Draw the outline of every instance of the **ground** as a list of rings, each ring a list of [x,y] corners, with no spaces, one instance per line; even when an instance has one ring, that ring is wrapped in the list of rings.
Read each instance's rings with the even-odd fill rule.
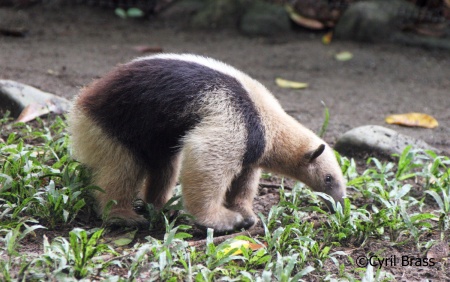
[[[323,45],[321,41],[322,34],[299,31],[275,39],[249,38],[234,31],[198,31],[188,30],[155,17],[149,20],[123,20],[114,15],[113,11],[80,6],[36,6],[24,10],[0,9],[0,26],[17,24],[29,31],[24,38],[0,36],[0,79],[15,80],[70,99],[85,85],[117,64],[145,55],[133,47],[144,45],[161,48],[165,52],[181,52],[201,54],[221,60],[242,70],[263,83],[280,101],[286,111],[312,130],[318,132],[324,120],[322,100],[330,110],[330,123],[325,138],[331,145],[346,131],[358,126],[370,124],[382,125],[423,140],[436,147],[450,152],[450,53],[439,50],[427,50],[405,46],[382,44],[365,44],[350,42],[333,42],[329,45]],[[432,129],[409,128],[385,124],[384,119],[386,115],[406,112],[423,112],[433,115],[439,122],[439,127]],[[309,88],[302,90],[281,89],[274,83],[277,77],[309,83]],[[257,208],[267,211],[266,204],[278,201],[270,187],[259,194],[266,194],[258,200]],[[350,51],[354,58],[344,62],[335,60],[334,55],[341,51]],[[366,248],[380,248],[376,241],[374,246]],[[389,249],[386,253],[390,255],[395,253]]]
[[[0,24],[26,28],[29,34],[24,38],[0,37],[0,78],[15,80],[67,98],[72,98],[80,88],[116,65],[144,55],[132,48],[141,44],[162,48],[164,52],[184,52],[200,54],[223,60],[256,78],[272,91],[289,113],[314,131],[319,131],[323,121],[323,111],[322,100],[330,109],[330,124],[325,139],[331,143],[346,131],[359,125],[376,124],[386,126],[405,134],[420,138],[432,145],[444,149],[450,147],[450,93],[450,68],[448,51],[423,49],[396,45],[364,44],[348,42],[333,42],[328,46],[321,43],[321,33],[298,32],[287,35],[280,35],[280,39],[272,40],[245,37],[233,31],[189,31],[156,18],[144,21],[136,20],[123,20],[114,15],[113,10],[100,10],[88,7],[72,6],[62,7],[37,6],[24,10],[0,9]],[[383,120],[389,113],[422,112],[433,115],[440,123],[437,129],[420,129],[386,125]],[[309,83],[308,89],[298,91],[278,88],[273,80],[277,77]],[[352,60],[344,62],[334,60],[334,55],[341,51],[350,51],[354,56]]]

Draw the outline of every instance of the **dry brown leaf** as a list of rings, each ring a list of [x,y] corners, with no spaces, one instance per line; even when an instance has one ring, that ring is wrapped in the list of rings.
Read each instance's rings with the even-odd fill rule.
[[[163,51],[163,48],[158,46],[140,45],[135,45],[137,46],[133,46],[132,49],[138,52],[143,53],[158,53]]]
[[[230,243],[230,247],[222,249],[224,250],[222,251],[226,254],[233,250],[233,249],[237,249],[231,254],[233,255],[237,255],[242,254],[241,247],[254,251],[262,248],[265,247],[264,245],[260,244],[252,243],[248,241],[244,240],[237,240]]]
[[[331,31],[327,33],[322,37],[322,43],[326,45],[329,45],[331,43],[333,35],[333,32]]]
[[[407,126],[415,127],[434,128],[438,126],[438,121],[433,117],[429,115],[422,113],[416,113],[412,112],[414,113],[397,114],[391,115],[385,118],[385,121],[389,124],[395,124]]]
[[[32,103],[34,104],[30,104],[23,109],[21,113],[17,119],[17,122],[27,122],[33,120],[37,117],[50,113],[50,111],[46,105],[41,104],[37,103]]]
[[[290,5],[286,6],[286,10],[288,13],[292,21],[293,21],[299,25],[300,25],[307,28],[318,30],[325,28],[324,24],[319,21],[312,19],[304,17],[295,12],[295,11]]]
[[[37,117],[39,117],[50,113],[51,112],[58,114],[60,114],[64,112],[63,106],[60,101],[53,99],[52,99],[44,101],[45,102],[41,104],[42,103],[32,103],[26,106],[22,111],[17,119],[17,122],[27,122],[33,120]]]

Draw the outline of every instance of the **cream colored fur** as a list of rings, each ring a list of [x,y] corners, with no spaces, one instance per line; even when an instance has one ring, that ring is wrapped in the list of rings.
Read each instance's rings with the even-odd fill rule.
[[[139,58],[134,61],[157,58],[166,59],[174,59],[198,63],[236,78],[249,94],[259,112],[265,132],[266,144],[264,153],[258,162],[251,166],[242,167],[242,161],[246,148],[246,127],[240,115],[231,105],[227,93],[218,92],[204,97],[215,97],[202,101],[202,110],[206,118],[183,138],[181,152],[164,171],[153,172],[143,171],[131,156],[127,149],[114,140],[109,139],[99,127],[76,106],[70,116],[73,147],[76,158],[93,169],[95,184],[105,189],[106,193],[97,193],[100,214],[109,200],[114,199],[119,203],[112,211],[112,215],[120,217],[127,223],[139,222],[143,219],[131,210],[131,202],[143,186],[142,192],[147,202],[152,202],[159,208],[170,198],[172,190],[179,175],[183,189],[183,199],[186,210],[193,215],[199,225],[213,228],[217,231],[228,231],[243,227],[247,228],[258,220],[252,210],[252,202],[257,190],[261,168],[292,177],[301,181],[321,192],[327,192],[323,183],[325,174],[330,174],[344,185],[343,178],[332,149],[327,145],[325,151],[312,163],[307,162],[306,155],[326,143],[286,113],[271,93],[261,84],[235,68],[212,59],[193,55],[162,54],[148,57]],[[345,195],[345,188],[332,195],[337,199]]]
[[[145,223],[145,219],[141,216],[137,214],[131,209],[133,201],[138,194],[144,178],[145,174],[132,157],[129,151],[123,146],[116,141],[108,138],[102,129],[98,126],[77,107],[75,105],[69,115],[70,123],[69,131],[72,136],[72,146],[74,155],[76,159],[85,164],[93,171],[92,179],[92,183],[103,189],[104,192],[96,191],[94,194],[98,202],[97,212],[102,213],[105,207],[110,200],[116,200],[117,204],[111,210],[109,216],[112,221],[124,219],[130,224],[141,224]]]
[[[242,169],[242,160],[245,153],[246,141],[246,131],[244,123],[234,108],[230,106],[229,95],[215,91],[214,95],[205,95],[205,97],[214,97],[214,99],[204,101],[203,108],[206,116],[199,125],[187,134],[183,141],[181,177],[184,204],[187,211],[195,216],[197,223],[204,226],[212,227],[218,230],[233,230],[234,224],[243,220],[242,214],[225,208],[226,194],[234,178]]]

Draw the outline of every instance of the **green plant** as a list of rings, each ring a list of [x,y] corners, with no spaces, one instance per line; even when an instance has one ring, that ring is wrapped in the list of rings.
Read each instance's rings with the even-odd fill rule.
[[[0,238],[1,245],[4,245],[4,250],[0,251],[0,258],[5,253],[7,259],[0,260],[0,267],[1,271],[0,278],[4,281],[13,281],[13,276],[11,271],[16,265],[15,258],[19,255],[18,248],[22,240],[30,234],[34,233],[35,230],[40,229],[46,227],[39,225],[33,225],[29,226],[26,222],[19,222],[14,228],[9,230],[5,229],[0,230],[0,234],[5,234],[3,238]],[[29,265],[27,261],[24,265],[20,265],[18,276],[22,275]],[[33,223],[29,221],[28,223]]]
[[[276,263],[269,263],[268,267],[269,269],[272,267],[272,272],[274,277],[278,281],[286,282],[291,281],[299,281],[301,277],[302,277],[315,270],[313,266],[307,266],[302,269],[297,269],[298,263],[298,254],[287,256],[282,256],[281,254],[277,253]]]
[[[329,121],[329,112],[328,108],[324,102],[322,100],[321,102],[324,107],[324,121],[322,125],[321,129],[318,135],[322,138],[325,134],[326,131],[328,127]]]
[[[0,158],[3,164],[0,170],[0,202],[3,209],[1,215],[3,222],[16,220],[23,216],[33,216],[40,219],[42,223],[47,224],[51,230],[62,224],[70,224],[85,205],[85,197],[90,188],[86,186],[88,176],[81,165],[70,158],[68,146],[68,136],[65,130],[67,124],[59,117],[53,122],[48,127],[43,120],[37,120],[42,129],[35,129],[24,123],[18,123],[10,126],[11,130],[16,130],[8,135],[6,142],[0,144]]]
[[[52,277],[59,279],[66,279],[70,277],[81,279],[102,269],[106,268],[109,264],[102,263],[102,261],[95,258],[102,254],[107,253],[118,255],[109,245],[98,243],[103,233],[103,229],[99,229],[91,231],[87,231],[79,228],[76,228],[69,232],[69,240],[61,237],[57,238],[50,244],[47,238],[44,236],[44,252],[42,256],[34,260],[32,264],[45,271],[33,271],[30,275],[36,279],[40,279]]]
[[[103,251],[107,251],[114,252],[110,247],[104,244],[99,244],[98,242],[103,232],[103,228],[96,231],[88,238],[88,233],[84,230],[76,228],[69,233],[69,240],[71,248],[73,252],[74,258],[74,276],[78,279],[86,277],[89,271],[88,267],[91,262],[92,258]]]
[[[445,231],[449,229],[450,227],[450,185],[446,187],[448,189],[442,189],[441,191],[441,195],[436,192],[437,191],[429,190],[424,192],[431,196],[432,196],[434,200],[435,200],[439,207],[438,214],[439,212],[439,227],[441,231]]]
[[[5,116],[0,122],[2,126],[0,148],[0,281],[45,281],[76,280],[136,281],[144,279],[162,281],[274,281],[321,280],[331,281],[343,279],[350,281],[387,281],[400,277],[394,269],[358,267],[349,252],[362,252],[362,246],[381,258],[393,246],[401,252],[424,254],[435,243],[447,240],[450,227],[450,158],[427,151],[417,151],[407,147],[394,163],[370,157],[362,167],[357,167],[360,163],[335,153],[349,187],[348,199],[344,200],[343,205],[334,203],[329,196],[313,192],[300,183],[287,186],[283,179],[278,193],[280,201],[260,215],[264,233],[257,236],[237,236],[217,244],[212,231],[207,232],[205,243],[189,242],[203,238],[184,222],[192,219],[182,212],[179,188],[161,213],[142,203],[135,206],[152,221],[151,231],[154,237],[147,236],[146,241],[134,230],[131,237],[122,245],[113,243],[98,229],[86,230],[73,227],[90,225],[82,215],[90,216],[89,191],[100,188],[88,186],[89,171],[70,157],[69,137],[66,132],[66,123],[63,117],[37,121],[33,124],[15,123]],[[246,247],[231,248],[237,238],[265,246],[255,252]],[[335,213],[329,213],[321,199],[326,198],[334,205]],[[54,229],[33,238],[33,228]],[[30,253],[24,251],[25,242],[36,246]],[[383,250],[371,249],[376,244],[383,246]],[[441,264],[436,271],[444,269]],[[273,178],[266,174],[267,181]]]

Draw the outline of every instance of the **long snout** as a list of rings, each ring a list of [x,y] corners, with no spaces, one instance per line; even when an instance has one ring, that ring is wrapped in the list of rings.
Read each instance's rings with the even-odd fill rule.
[[[337,191],[334,193],[333,192],[328,194],[333,200],[333,201],[330,200],[324,197],[322,197],[323,201],[324,201],[328,208],[332,213],[336,212],[336,208],[338,204],[338,203],[342,206],[340,207],[344,207],[344,198],[346,198],[346,194],[344,189],[343,193],[342,191]]]

